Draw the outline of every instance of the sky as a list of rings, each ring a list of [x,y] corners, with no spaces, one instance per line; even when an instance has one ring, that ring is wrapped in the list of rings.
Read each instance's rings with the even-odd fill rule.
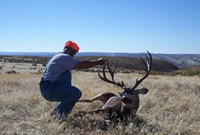
[[[112,52],[137,53],[149,51],[152,53],[177,54],[200,54],[200,0],[0,0],[0,52],[62,52],[65,43],[69,40],[74,41],[80,48],[80,52]]]

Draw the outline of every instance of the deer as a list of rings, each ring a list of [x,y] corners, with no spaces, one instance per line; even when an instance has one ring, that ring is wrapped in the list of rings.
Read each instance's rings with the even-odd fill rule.
[[[148,58],[145,54],[146,60],[146,64],[144,60],[144,59],[140,57],[140,58],[142,62],[142,66],[145,71],[145,75],[139,79],[137,78],[135,83],[133,87],[130,88],[125,86],[124,81],[118,82],[117,83],[114,79],[114,75],[118,61],[117,61],[113,70],[110,69],[109,64],[110,63],[106,62],[103,67],[103,77],[98,71],[98,75],[101,80],[118,86],[119,87],[123,89],[123,91],[119,93],[119,97],[115,94],[107,92],[105,93],[100,94],[90,99],[84,99],[77,101],[80,102],[85,102],[89,103],[100,100],[103,104],[103,107],[99,109],[91,111],[86,112],[84,111],[80,111],[78,112],[78,116],[82,116],[88,114],[99,114],[97,113],[103,114],[105,119],[113,120],[114,119],[119,119],[123,120],[125,116],[126,117],[135,116],[137,111],[139,107],[140,102],[139,95],[142,94],[147,94],[149,90],[146,88],[136,89],[141,83],[143,81],[149,76],[151,69],[152,62],[152,58],[151,54],[147,51],[149,55],[149,57]],[[105,70],[106,64],[107,63],[107,67],[110,74],[112,80],[109,80],[106,76]]]

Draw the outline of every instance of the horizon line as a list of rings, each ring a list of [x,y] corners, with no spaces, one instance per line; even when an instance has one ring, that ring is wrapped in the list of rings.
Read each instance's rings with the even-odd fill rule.
[[[145,53],[147,52],[131,52],[133,53],[129,52],[80,52],[77,54],[84,53],[108,53],[121,54],[119,53],[133,54]],[[38,52],[20,52],[6,51],[0,51],[0,56],[2,52],[3,53],[59,53],[57,52],[42,52],[44,51]],[[199,54],[195,53],[150,53],[153,54],[173,54],[180,55],[178,54],[182,55],[185,54],[185,55],[189,54],[194,55],[200,55],[200,52]]]

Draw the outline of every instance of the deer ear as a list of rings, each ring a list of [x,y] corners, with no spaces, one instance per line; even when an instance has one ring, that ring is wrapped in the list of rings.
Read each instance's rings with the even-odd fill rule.
[[[135,91],[139,92],[137,93],[140,94],[144,94],[148,93],[149,90],[147,88],[143,88]]]

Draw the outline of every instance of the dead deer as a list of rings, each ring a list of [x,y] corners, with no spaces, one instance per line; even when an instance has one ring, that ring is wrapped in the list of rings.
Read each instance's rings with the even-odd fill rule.
[[[101,109],[98,109],[93,111],[85,112],[83,111],[79,111],[79,117],[88,113],[101,113],[105,115],[106,117],[104,118],[113,119],[118,118],[123,119],[123,117],[128,116],[135,115],[139,106],[140,101],[139,98],[139,94],[145,94],[149,91],[148,90],[147,88],[137,89],[136,91],[137,86],[146,78],[147,78],[151,70],[152,61],[152,57],[150,53],[147,51],[149,55],[149,58],[146,56],[147,61],[146,64],[142,57],[139,58],[142,60],[143,69],[144,69],[146,73],[140,80],[136,79],[136,81],[135,85],[131,88],[127,88],[122,80],[121,82],[116,82],[114,79],[114,73],[116,69],[117,63],[116,61],[116,64],[112,72],[110,68],[108,62],[107,63],[107,67],[112,79],[112,80],[107,79],[105,71],[105,65],[104,63],[103,70],[103,77],[101,76],[99,72],[98,73],[100,79],[104,81],[109,83],[114,84],[122,88],[123,88],[124,92],[119,92],[120,97],[112,93],[104,93],[96,96],[90,99],[80,100],[77,102],[87,102],[91,103],[92,102],[98,100],[102,101],[104,105]]]

